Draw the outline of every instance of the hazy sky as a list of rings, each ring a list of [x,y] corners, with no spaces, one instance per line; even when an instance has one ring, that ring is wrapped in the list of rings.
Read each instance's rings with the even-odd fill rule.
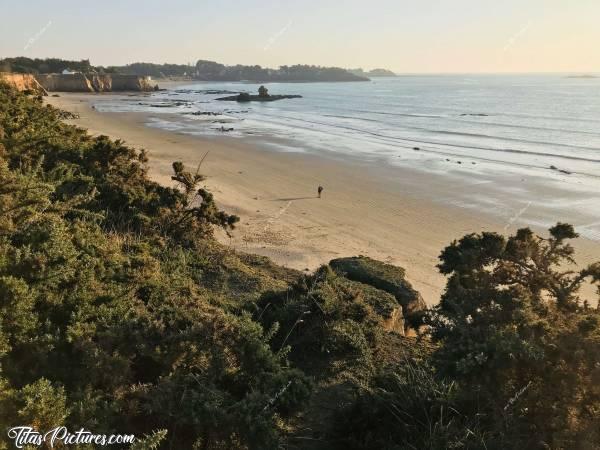
[[[0,34],[0,56],[56,57],[78,59],[89,58],[94,65],[122,64],[135,61],[184,63],[207,59],[228,63],[257,64],[274,67],[299,63],[369,68],[384,67],[400,72],[528,72],[533,71],[600,72],[600,0],[306,0],[284,1],[249,0],[176,0],[28,1],[0,0],[1,21]]]

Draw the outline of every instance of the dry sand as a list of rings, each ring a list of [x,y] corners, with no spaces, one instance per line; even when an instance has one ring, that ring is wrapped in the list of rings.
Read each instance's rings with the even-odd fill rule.
[[[191,136],[144,126],[152,114],[132,113],[99,113],[91,108],[91,101],[97,101],[100,94],[60,94],[60,97],[49,97],[48,101],[56,106],[81,115],[72,123],[87,128],[94,134],[104,134],[121,139],[130,145],[149,150],[151,177],[158,182],[171,186],[171,163],[178,160],[195,169],[204,154],[209,151],[200,171],[208,177],[206,184],[222,207],[242,218],[231,239],[224,234],[219,236],[221,241],[239,250],[268,256],[278,263],[301,270],[312,270],[336,257],[364,255],[405,267],[408,278],[430,304],[437,302],[446,280],[435,269],[440,251],[453,240],[471,232],[490,231],[514,231],[519,223],[509,216],[505,222],[479,214],[475,211],[431,201],[436,192],[444,193],[450,188],[442,178],[432,177],[401,168],[378,167],[371,163],[297,153],[282,153],[265,149],[251,139],[222,138],[214,139]],[[580,238],[576,244],[580,265],[600,259],[600,243]],[[324,185],[323,198],[317,199],[317,185]],[[590,288],[584,295],[591,298],[592,292]]]

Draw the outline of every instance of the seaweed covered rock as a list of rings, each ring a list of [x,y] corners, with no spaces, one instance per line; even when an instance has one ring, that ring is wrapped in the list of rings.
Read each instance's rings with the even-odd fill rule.
[[[425,309],[427,307],[422,297],[405,278],[405,271],[403,268],[384,263],[364,256],[341,258],[330,261],[329,265],[335,272],[344,276],[351,280],[367,284],[391,294],[395,297],[398,303],[402,305],[404,315],[407,317]]]

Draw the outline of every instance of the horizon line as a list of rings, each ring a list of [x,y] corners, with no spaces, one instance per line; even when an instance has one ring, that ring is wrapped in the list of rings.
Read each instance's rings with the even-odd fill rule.
[[[397,71],[381,65],[371,68],[365,68],[361,66],[353,67],[349,67],[330,65],[323,65],[307,63],[295,63],[293,64],[279,64],[277,68],[284,66],[303,65],[322,67],[335,67],[350,71],[351,70],[361,69],[366,72],[379,69],[389,70],[398,76],[408,76],[457,75],[536,75],[540,74],[583,75],[600,75],[600,69],[586,70],[541,70],[519,71],[417,71]],[[95,67],[114,67],[125,66],[135,64],[151,64],[162,65],[169,64],[195,67],[195,63],[162,62],[146,61],[135,61],[123,64],[109,64],[105,65],[101,64]],[[51,59],[58,59],[76,61],[82,61],[87,60],[94,66],[91,62],[93,58],[70,58],[49,56],[41,57],[33,57],[21,55],[15,56],[0,56],[0,60],[8,58]],[[213,60],[197,58],[196,63],[201,60],[215,62],[226,66],[239,65],[251,66],[256,65],[266,69],[276,69],[274,67],[257,64],[223,63]]]

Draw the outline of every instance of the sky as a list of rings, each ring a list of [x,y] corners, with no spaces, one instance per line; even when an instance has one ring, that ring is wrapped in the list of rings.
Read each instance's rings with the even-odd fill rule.
[[[228,64],[257,64],[269,67],[297,64],[310,64],[351,68],[386,68],[402,73],[600,72],[600,0],[302,0],[288,1],[242,0],[168,0],[120,1],[0,0],[0,56],[56,57],[68,59],[90,59],[93,65],[119,65],[134,62],[195,64],[198,59],[206,59]]]

